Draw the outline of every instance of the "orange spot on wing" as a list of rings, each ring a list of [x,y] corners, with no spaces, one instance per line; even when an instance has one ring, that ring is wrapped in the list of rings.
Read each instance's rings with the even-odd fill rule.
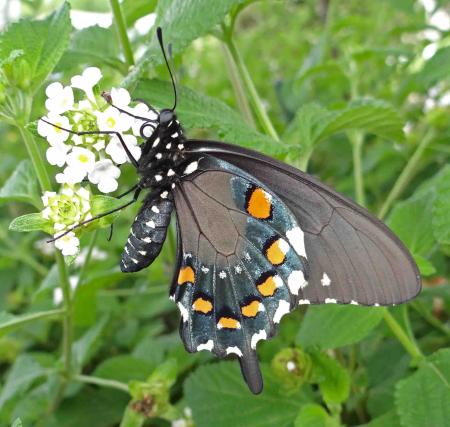
[[[177,281],[179,285],[181,285],[188,282],[194,283],[195,281],[195,274],[193,269],[189,266],[180,269]]]
[[[198,312],[200,312],[206,314],[210,313],[212,310],[213,306],[211,302],[200,297],[194,301],[193,306],[194,310]]]
[[[269,276],[261,283],[257,286],[258,291],[265,297],[273,296],[275,292],[277,287],[273,276]]]
[[[287,249],[286,246],[288,244],[281,239],[277,239],[266,248],[266,256],[270,262],[274,265],[281,265],[285,261]]]
[[[261,188],[255,188],[251,193],[248,198],[247,205],[247,212],[254,217],[260,219],[266,219],[270,218],[271,214],[272,204],[270,195]]]
[[[260,301],[255,300],[250,303],[246,305],[241,307],[241,311],[244,316],[247,317],[255,317],[258,313],[260,305]]]
[[[235,319],[230,317],[221,317],[218,322],[218,327],[221,328],[236,329],[240,327],[240,323]]]

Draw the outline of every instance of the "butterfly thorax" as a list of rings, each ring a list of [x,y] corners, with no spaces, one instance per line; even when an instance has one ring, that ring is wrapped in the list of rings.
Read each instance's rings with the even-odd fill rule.
[[[165,188],[170,189],[173,185],[175,180],[179,177],[180,167],[185,161],[185,157],[183,154],[185,138],[182,128],[174,113],[170,110],[162,110],[159,117],[159,123],[150,136],[143,145],[142,154],[138,162],[138,173],[142,176],[140,184],[140,188],[151,188],[155,190]]]

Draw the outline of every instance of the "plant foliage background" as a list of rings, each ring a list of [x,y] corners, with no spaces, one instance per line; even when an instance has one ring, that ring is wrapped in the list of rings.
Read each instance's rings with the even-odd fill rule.
[[[450,426],[450,288],[449,284],[450,224],[450,36],[449,9],[446,1],[382,0],[372,2],[325,0],[271,1],[217,0],[131,0],[51,2],[5,0],[0,47],[1,224],[0,235],[0,426],[198,426],[291,426],[300,427],[371,426]],[[107,230],[86,231],[82,238],[82,254],[70,265],[43,243],[44,232],[18,233],[7,228],[15,217],[42,210],[40,191],[55,188],[54,169],[43,160],[47,142],[36,136],[29,124],[44,114],[45,87],[54,80],[65,82],[88,66],[98,66],[103,73],[102,89],[123,84],[135,98],[143,98],[158,107],[172,105],[172,93],[153,30],[138,31],[153,13],[172,47],[180,89],[179,116],[190,136],[218,138],[265,152],[310,172],[381,216],[410,249],[423,274],[424,288],[418,299],[391,309],[330,306],[301,308],[283,319],[278,337],[258,346],[266,383],[262,396],[252,396],[239,375],[237,362],[215,360],[208,354],[186,354],[178,335],[179,313],[167,297],[174,259],[173,233],[153,266],[137,274],[121,274],[117,265],[137,205],[117,216],[112,242],[107,243]],[[80,11],[103,13],[111,27],[73,28],[71,20],[79,22]],[[126,190],[136,181],[133,169],[124,167],[119,190]]]

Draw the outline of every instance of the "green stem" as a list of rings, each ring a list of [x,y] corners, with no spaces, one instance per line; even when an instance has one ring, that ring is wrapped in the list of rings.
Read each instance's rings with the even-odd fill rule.
[[[114,389],[123,391],[129,395],[129,388],[127,384],[114,380],[110,380],[92,376],[84,375],[79,374],[72,377],[73,380],[84,383],[91,384]]]
[[[280,139],[267,114],[254,84],[244,62],[243,61],[235,45],[231,35],[229,32],[224,34],[224,41],[229,50],[230,53],[240,77],[240,79],[246,87],[248,93],[256,115],[264,131],[276,141],[279,143]]]
[[[245,119],[254,129],[255,127],[255,121],[246,96],[244,90],[243,83],[240,78],[235,62],[234,62],[228,47],[225,43],[221,43],[222,49],[224,55],[229,76],[231,82],[233,87],[237,104]]]
[[[61,290],[62,288],[63,300],[63,304],[65,312],[63,327],[63,347],[64,369],[64,374],[67,380],[69,379],[71,374],[72,350],[73,333],[72,326],[72,300],[70,283],[64,258],[58,250],[56,253],[56,259],[58,268]]]
[[[414,175],[417,166],[424,152],[434,138],[434,131],[429,131],[424,137],[411,157],[395,183],[392,189],[381,208],[378,214],[379,218],[383,219],[386,215],[394,202],[404,190]]]
[[[120,5],[118,0],[110,0],[111,7],[117,29],[125,58],[129,66],[133,66],[135,63],[131,46],[128,36],[124,18]]]
[[[442,323],[435,317],[430,313],[425,308],[420,301],[414,301],[409,304],[425,321],[445,335],[450,340],[450,329]]]
[[[41,188],[44,191],[50,191],[52,187],[50,179],[43,160],[42,155],[40,151],[32,134],[20,125],[17,125],[23,141],[24,141],[28,154],[31,160],[37,177]]]
[[[78,286],[83,283],[84,277],[85,279],[86,272],[92,256],[93,249],[95,245],[98,235],[98,229],[96,229],[92,234],[85,260],[82,267],[78,278],[77,285]]]
[[[355,195],[357,203],[363,206],[367,205],[366,204],[364,185],[363,173],[362,168],[362,157],[363,137],[360,132],[349,132],[349,138],[352,146],[353,160],[353,170],[355,190]]]
[[[424,357],[422,353],[415,342],[413,342],[410,338],[404,331],[400,325],[387,309],[384,309],[384,320],[392,332],[405,349],[411,356],[414,359],[420,360]]]
[[[32,313],[19,316],[9,321],[5,322],[0,325],[0,332],[4,333],[30,323],[32,323],[39,319],[43,319],[56,317],[60,316],[65,313],[65,309],[57,309],[51,310]]]

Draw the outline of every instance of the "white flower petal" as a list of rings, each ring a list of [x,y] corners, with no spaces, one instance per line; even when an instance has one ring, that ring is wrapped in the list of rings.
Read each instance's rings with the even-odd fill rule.
[[[95,163],[95,154],[89,150],[85,148],[81,147],[74,147],[70,153],[68,154],[66,159],[67,165],[73,168],[77,168],[85,174],[92,171],[94,167]]]
[[[111,91],[111,96],[112,104],[123,109],[123,108],[128,106],[131,101],[131,98],[129,92],[124,88],[112,88]]]
[[[63,143],[59,142],[51,146],[47,149],[46,154],[47,161],[52,165],[57,165],[55,166],[61,167],[65,164],[66,160],[67,153],[71,148]]]
[[[55,241],[55,246],[62,251],[63,256],[69,256],[76,255],[79,250],[79,239],[76,237],[74,232],[69,232],[69,233]],[[58,237],[57,233],[54,237]]]
[[[93,93],[93,87],[99,82],[102,77],[101,71],[96,67],[90,67],[85,69],[81,75],[77,75],[71,78],[71,86],[80,89],[84,91],[87,97],[90,101],[95,102],[95,97]]]
[[[118,187],[118,183],[114,178],[106,177],[99,182],[98,187],[99,191],[103,193],[110,193],[115,191]]]

